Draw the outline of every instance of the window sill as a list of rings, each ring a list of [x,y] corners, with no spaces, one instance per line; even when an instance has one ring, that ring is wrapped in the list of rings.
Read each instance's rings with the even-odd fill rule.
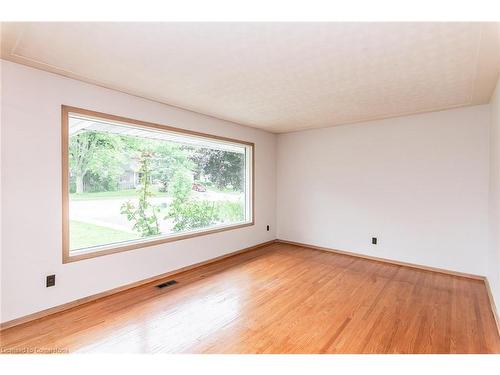
[[[94,247],[88,250],[73,251],[74,255],[63,256],[63,264],[102,256],[117,253],[153,246],[165,243],[177,241],[202,236],[237,229],[254,225],[254,221],[250,222],[247,222],[225,226],[221,226],[203,230],[187,232],[183,234],[176,234],[148,240],[130,241],[124,243],[120,245],[114,244],[107,246]]]

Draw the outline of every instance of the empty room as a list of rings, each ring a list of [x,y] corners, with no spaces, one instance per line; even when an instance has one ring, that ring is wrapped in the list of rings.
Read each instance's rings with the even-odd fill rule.
[[[252,354],[500,354],[500,24],[496,22],[2,22],[1,31],[1,349],[3,354],[126,353]]]

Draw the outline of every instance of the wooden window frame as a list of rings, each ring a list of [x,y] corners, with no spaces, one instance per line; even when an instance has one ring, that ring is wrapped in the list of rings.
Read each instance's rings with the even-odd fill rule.
[[[67,263],[122,252],[177,241],[246,227],[255,225],[255,144],[251,142],[230,138],[164,125],[124,117],[75,107],[62,105],[61,114],[62,184],[62,262]],[[251,191],[249,192],[251,221],[235,224],[171,235],[160,238],[147,239],[132,243],[115,246],[117,244],[102,245],[103,249],[86,252],[70,256],[69,225],[69,119],[69,114],[77,114],[89,118],[109,120],[115,123],[151,129],[161,130],[239,144],[249,147],[251,151],[250,160],[250,176],[251,180],[249,186]]]

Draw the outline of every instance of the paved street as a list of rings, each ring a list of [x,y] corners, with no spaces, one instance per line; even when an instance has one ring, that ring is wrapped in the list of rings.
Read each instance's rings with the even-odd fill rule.
[[[127,220],[126,216],[120,213],[121,207],[125,202],[130,201],[137,205],[138,199],[124,198],[113,198],[86,200],[78,200],[70,201],[69,215],[71,220],[78,221],[119,230],[134,233],[132,228],[134,224]],[[240,195],[236,194],[208,191],[206,192],[193,192],[193,196],[200,200],[219,201],[239,201]],[[164,220],[164,214],[160,214],[159,219],[161,233],[169,233],[173,225],[172,220],[168,219]],[[166,208],[171,202],[173,198],[167,197],[155,197],[150,200],[156,206]]]

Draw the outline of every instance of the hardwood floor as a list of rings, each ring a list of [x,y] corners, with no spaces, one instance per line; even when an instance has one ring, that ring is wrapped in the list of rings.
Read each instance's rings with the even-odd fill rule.
[[[163,289],[156,288],[157,282],[123,292],[48,317],[1,331],[2,352],[46,351],[95,352],[176,352],[199,353],[500,353],[500,343],[484,283],[480,281],[442,274],[283,244],[275,244],[174,276],[179,284]]]

